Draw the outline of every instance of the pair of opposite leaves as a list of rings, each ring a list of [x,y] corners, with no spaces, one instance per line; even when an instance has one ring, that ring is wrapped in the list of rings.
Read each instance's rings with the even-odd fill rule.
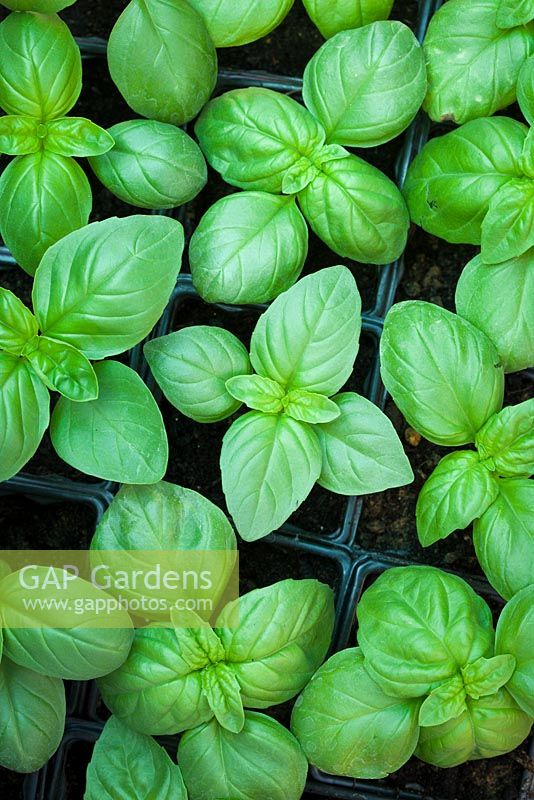
[[[495,638],[490,608],[461,578],[431,567],[402,567],[387,570],[363,595],[357,610],[359,647],[335,654],[318,671],[295,704],[291,725],[311,763],[328,772],[362,778],[380,778],[400,768],[414,752],[420,758],[439,767],[452,767],[471,759],[498,756],[515,748],[526,738],[532,725],[534,676],[530,649],[534,632],[534,585],[525,588],[510,601],[500,615]]]
[[[409,463],[391,422],[373,403],[353,392],[339,392],[352,373],[357,352],[361,321],[361,301],[353,276],[345,266],[326,268],[307,276],[277,298],[261,316],[251,337],[250,356],[238,338],[218,327],[193,326],[150,341],[143,348],[153,374],[169,401],[184,414],[200,422],[214,422],[232,416],[244,402],[251,410],[234,421],[224,437],[220,460],[223,488],[229,510],[239,533],[247,540],[259,539],[283,524],[309,494],[315,483],[342,495],[361,495],[410,482],[413,478]]]
[[[161,414],[152,396],[139,376],[123,363],[104,359],[124,352],[145,338],[160,318],[174,288],[180,268],[184,240],[182,225],[171,218],[155,216],[133,216],[122,219],[115,218],[92,224],[63,238],[46,252],[36,272],[32,295],[35,317],[10,291],[0,290],[0,370],[3,378],[0,396],[0,428],[5,431],[0,456],[0,480],[13,476],[34,454],[49,424],[50,388],[63,394],[54,408],[50,432],[55,449],[63,460],[81,471],[106,479],[129,483],[152,483],[162,478],[167,464],[168,444]],[[93,367],[88,359],[99,361]]]
[[[474,542],[478,558],[491,584],[506,599],[534,581],[534,532],[532,521],[534,502],[534,483],[528,478],[534,470],[534,399],[503,408],[504,371],[495,347],[485,334],[460,317],[438,306],[420,300],[395,304],[387,315],[380,347],[382,379],[393,399],[410,425],[435,444],[453,447],[474,443],[477,450],[457,450],[441,460],[422,488],[416,507],[417,528],[421,544],[427,546],[474,521]]]

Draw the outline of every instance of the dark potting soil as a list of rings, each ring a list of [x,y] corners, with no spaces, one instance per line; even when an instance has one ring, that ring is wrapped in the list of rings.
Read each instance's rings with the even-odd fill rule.
[[[0,495],[0,529],[3,549],[32,549],[36,550],[61,549],[87,549],[96,527],[96,510],[86,504],[70,502],[61,502],[43,503],[19,494]]]

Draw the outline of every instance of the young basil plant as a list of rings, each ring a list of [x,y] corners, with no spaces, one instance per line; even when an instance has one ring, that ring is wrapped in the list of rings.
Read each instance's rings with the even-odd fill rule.
[[[185,733],[180,741],[178,749],[178,760],[187,788],[189,800],[210,800],[217,798],[228,800],[238,797],[242,800],[254,800],[267,797],[271,800],[300,800],[304,791],[308,768],[307,760],[298,742],[292,734],[277,721],[261,713],[246,711],[243,729],[238,734],[232,733],[213,720]]]
[[[34,455],[49,424],[50,389],[62,395],[53,411],[50,432],[54,448],[62,459],[79,470],[105,479],[131,483],[152,483],[161,479],[166,469],[168,447],[163,421],[153,397],[139,376],[125,365],[115,361],[102,361],[93,367],[88,359],[99,360],[125,352],[143,339],[159,319],[176,282],[183,248],[183,228],[176,220],[156,216],[133,216],[122,219],[112,218],[72,232],[47,250],[36,272],[32,295],[33,313],[9,290],[0,289],[0,427],[4,432],[0,455],[0,480],[13,476]]]
[[[26,593],[18,571],[6,575],[0,582],[0,611],[3,626],[0,631],[0,725],[2,732],[0,743],[0,765],[19,772],[32,772],[40,768],[55,752],[63,734],[65,715],[65,697],[63,680],[86,680],[100,676],[117,668],[125,659],[132,643],[133,633],[131,619],[121,607],[111,613],[108,620],[110,627],[100,627],[97,613],[84,612],[83,619],[72,611],[21,611],[21,594]],[[109,595],[78,577],[69,575],[68,598],[109,599]],[[41,583],[50,578],[50,567],[40,567],[38,576]],[[56,570],[56,578],[63,584],[66,574],[63,570]]]
[[[398,258],[406,242],[408,221],[404,204],[396,186],[378,170],[345,150],[342,145],[368,147],[388,141],[403,131],[416,114],[426,91],[425,67],[421,49],[411,31],[401,23],[384,21],[356,30],[343,32],[324,44],[310,61],[304,74],[303,95],[307,108],[285,95],[261,87],[233,90],[210,102],[203,111],[195,127],[201,146],[209,162],[227,182],[239,188],[295,196],[306,219],[316,234],[335,252],[362,262],[383,264]]]
[[[504,610],[499,623],[511,636],[495,647],[491,610],[463,579],[434,568],[414,566],[389,569],[364,593],[357,609],[359,647],[336,654],[320,668],[295,704],[291,726],[311,763],[328,772],[356,777],[380,778],[401,767],[413,753],[426,762],[443,767],[453,767],[472,759],[501,755],[517,747],[528,735],[532,722],[531,713],[516,700],[534,680],[534,671],[527,655],[533,603],[512,601]]]
[[[231,416],[244,402],[251,410],[234,421],[224,437],[220,461],[223,487],[229,511],[241,536],[248,541],[260,538],[281,526],[309,494],[315,482],[330,490],[345,495],[360,495],[407,483],[414,479],[405,453],[389,419],[371,402],[352,392],[339,392],[352,373],[358,347],[361,301],[353,276],[345,266],[326,268],[306,277],[278,297],[261,316],[252,335],[249,360],[244,346],[232,335],[220,328],[202,326],[187,328],[146,343],[145,354],[155,378],[170,402],[187,416],[201,422],[212,422]]]
[[[460,317],[435,305],[417,300],[396,304],[387,315],[381,345],[382,378],[387,389],[410,425],[432,442],[446,446],[475,445],[475,450],[456,450],[443,458],[427,480],[418,497],[416,512],[419,541],[426,547],[474,521],[476,550],[490,583],[507,599],[532,580],[531,566],[534,556],[534,530],[531,518],[533,483],[525,479],[534,472],[534,399],[503,408],[503,369],[494,345],[482,332]]]
[[[534,3],[530,0],[447,0],[432,17],[423,43],[429,78],[429,88],[423,107],[434,121],[451,120],[460,124],[476,118],[489,116],[514,102],[520,68],[534,50]]]
[[[187,0],[151,0],[150,4],[142,0],[131,0],[119,17],[110,34],[107,52],[110,74],[118,89],[130,107],[137,113],[148,118],[175,125],[181,125],[195,117],[209,98],[215,86],[217,75],[217,60],[215,48],[201,16]]]
[[[308,231],[305,219],[298,208],[294,196],[285,196],[253,191],[244,191],[232,194],[219,200],[204,214],[191,238],[189,248],[189,260],[192,278],[196,289],[204,300],[215,303],[262,303],[270,301],[294,284],[301,272],[308,252]]]
[[[206,162],[198,146],[181,128],[154,120],[137,119],[120,123],[111,127],[108,131],[114,141],[114,146],[106,153],[89,158],[90,165],[99,180],[115,195],[125,202],[138,207],[149,209],[173,208],[191,200],[201,191],[207,180]]]
[[[358,28],[379,20],[386,20],[390,15],[394,0],[302,0],[308,14],[321,33],[326,38],[330,38],[340,31]]]
[[[168,568],[179,571],[184,557],[183,551],[192,550],[202,554],[195,561],[195,569],[200,575],[204,569],[209,570],[211,583],[210,598],[214,610],[218,608],[236,563],[236,539],[231,525],[221,510],[207,499],[194,491],[162,481],[148,486],[122,486],[98,524],[91,545],[90,561],[93,569],[97,568],[104,581],[109,574],[106,564],[106,554],[100,551],[125,551],[127,556],[130,551],[164,551],[168,562],[172,560],[171,554],[176,550],[175,564],[168,563]],[[120,596],[139,601],[141,596],[136,588],[121,588],[117,590]],[[169,611],[162,610],[157,612],[143,611],[143,615],[152,619],[169,619]],[[167,593],[162,590],[165,599],[172,601],[177,590]],[[213,609],[206,609],[205,617],[210,618]],[[216,559],[210,556],[210,551],[217,551]],[[114,588],[109,588],[110,593],[114,594]]]
[[[111,717],[106,723],[94,748],[92,757],[87,769],[87,778],[84,800],[116,800],[118,790],[131,800],[144,800],[149,797],[153,800],[189,800],[179,767],[173,762],[163,747],[158,744],[149,736],[134,732],[115,717]]]
[[[176,627],[149,627],[137,630],[129,657],[121,667],[98,682],[104,701],[113,714],[135,730],[152,734],[172,734],[193,728],[215,718],[223,728],[233,733],[239,733],[245,724],[245,708],[264,709],[291,699],[304,687],[323,660],[330,644],[334,621],[333,593],[329,587],[314,580],[285,580],[263,589],[257,589],[226,605],[220,614],[214,629],[192,612],[184,621],[184,614],[170,613]],[[190,619],[191,627],[179,626]]]
[[[79,49],[67,26],[58,16],[22,12],[10,14],[0,25],[0,106],[7,114],[0,118],[0,153],[16,156],[0,177],[0,231],[4,241],[21,267],[33,275],[43,255],[51,245],[67,234],[87,224],[92,204],[91,188],[84,172],[72,157],[97,155],[107,152],[113,145],[113,137],[107,132],[85,118],[65,116],[77,101],[81,88],[81,58]]]

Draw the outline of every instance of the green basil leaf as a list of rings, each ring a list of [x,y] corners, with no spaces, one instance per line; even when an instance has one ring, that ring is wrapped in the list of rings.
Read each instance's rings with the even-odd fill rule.
[[[436,305],[421,301],[409,301],[396,304],[387,315],[380,347],[382,380],[409,424],[429,440],[437,444],[453,446],[474,442],[476,434],[489,417],[501,408],[503,399],[504,373],[495,347],[484,334],[462,318]]]
[[[496,22],[498,27],[505,29],[525,25],[534,19],[534,0],[500,0],[498,6]]]
[[[421,760],[439,767],[449,768],[457,766],[469,760],[494,757],[512,751],[526,738],[530,730],[532,722],[528,716],[520,710],[508,692],[501,688],[497,693],[475,700],[467,698],[467,710],[460,716],[441,725],[421,728],[419,742],[415,753]]]
[[[365,591],[358,605],[358,640],[366,660],[366,666],[371,676],[390,695],[404,697],[416,697],[428,693],[438,683],[449,679],[457,673],[459,667],[488,654],[493,645],[494,634],[490,608],[466,582],[456,576],[432,567],[422,566],[392,568],[383,573],[371,587]]]
[[[106,154],[90,157],[89,162],[95,174],[108,190],[125,202],[143,208],[156,209],[176,207],[193,199],[206,184],[207,176],[206,163],[198,145],[180,128],[153,120],[138,119],[120,123],[109,128],[108,133],[113,137],[115,144]]]
[[[230,395],[241,403],[245,403],[249,408],[261,411],[265,413],[278,413],[283,410],[282,398],[285,398],[285,391],[277,382],[268,378],[257,375],[243,375],[232,377],[226,381],[226,388]]]
[[[220,460],[223,489],[229,511],[240,534],[247,542],[262,538],[282,525],[307,497],[319,476],[321,468],[320,448],[315,432],[307,425],[283,415],[268,415],[253,410],[236,420],[224,436]]]
[[[214,715],[219,724],[228,731],[237,734],[242,730],[245,722],[245,712],[244,712],[240,686],[230,666],[223,663],[207,666],[202,672],[202,684],[203,692]]]
[[[213,0],[189,0],[190,4],[199,12],[216,47],[230,47],[248,44],[267,35],[283,21],[293,4],[294,0],[220,0],[214,5]]]
[[[93,367],[86,357],[73,346],[40,335],[37,341],[37,347],[27,357],[34,370],[48,388],[74,401],[86,401],[95,400],[98,396],[98,384]]]
[[[46,136],[43,141],[45,149],[64,156],[87,156],[98,155],[106,152],[112,148],[114,143],[113,137],[105,130],[87,119],[79,117],[65,117],[49,121],[46,126]]]
[[[477,434],[476,439],[476,445],[481,457],[491,461],[497,473],[503,477],[528,476],[534,472],[534,398],[515,405],[507,407],[491,417]]]
[[[426,547],[447,536],[457,530],[463,530],[475,519],[481,517],[498,495],[498,483],[496,478],[481,461],[479,455],[472,451],[458,451],[449,454],[442,458],[423,486],[418,497],[416,508],[417,530],[420,543]]]
[[[15,11],[33,11],[47,14],[51,14],[60,11],[73,4],[76,0],[2,0],[2,4],[8,8]]]
[[[327,423],[338,418],[341,412],[336,403],[321,394],[314,393],[299,389],[297,389],[288,393],[285,397],[284,403],[285,407],[285,413],[294,419],[312,424]]]
[[[340,412],[338,419],[315,428],[322,450],[322,469],[318,482],[323,487],[340,494],[358,495],[381,491],[411,482],[413,475],[410,465],[393,425],[381,410],[368,400],[348,391],[332,398]]]
[[[63,682],[58,679],[39,675],[4,658],[0,665],[0,691],[2,698],[0,705],[0,764],[7,769],[27,773],[40,769],[56,751],[63,735],[65,719],[65,694]]]
[[[161,316],[175,285],[180,266],[184,238],[181,224],[166,216],[146,215],[110,219],[94,223],[65,237],[45,254],[35,279],[32,296],[35,312],[41,331],[47,336],[75,346],[89,358],[98,359],[123,352],[141,341],[151,330]]]
[[[416,38],[408,27],[397,21],[382,21],[359,29],[343,31],[322,46],[309,61],[304,73],[303,96],[305,104],[324,126],[328,141],[355,147],[373,147],[393,139],[406,129],[420,108],[426,93],[426,73],[423,52]]]
[[[451,242],[477,244],[481,242],[481,226],[492,198],[502,186],[512,179],[524,177],[520,163],[521,155],[528,129],[521,123],[505,117],[490,118],[474,120],[449,133],[428,142],[409,167],[404,190],[412,220],[426,231]]]
[[[254,800],[261,797],[271,800],[299,800],[304,790],[307,773],[307,761],[297,741],[291,733],[275,720],[260,713],[246,711],[244,729],[237,735],[226,730],[214,721],[185,733],[179,743],[178,758],[190,800],[208,800],[238,797],[242,800]]]
[[[41,149],[42,145],[42,137],[39,136],[40,131],[38,130],[40,126],[39,120],[32,117],[13,115],[0,116],[0,153],[4,153],[10,155],[23,155],[35,152]]]
[[[286,171],[299,162],[303,156],[313,160],[318,151],[325,142],[325,131],[309,111],[289,96],[264,88],[252,87],[229,91],[209,103],[203,110],[195,126],[195,130],[204,154],[213,168],[220,172],[226,182],[244,189],[254,189],[277,193],[282,192],[282,183]]]
[[[534,246],[534,181],[528,179],[510,180],[506,185],[501,187],[491,200],[488,211],[482,224],[481,253],[482,260],[487,263],[500,263],[521,255]]]
[[[247,350],[234,335],[223,329],[215,326],[192,326],[150,341],[144,345],[144,353],[156,381],[171,404],[185,415],[199,422],[214,422],[227,418],[240,408],[241,404],[227,391],[226,382],[234,376],[249,374],[252,370]]]
[[[189,255],[191,274],[195,287],[204,300],[209,302],[234,303],[261,303],[269,301],[290,287],[300,275],[308,250],[308,232],[306,223],[293,198],[257,192],[238,192],[218,200],[202,217],[190,240]]]
[[[461,669],[466,692],[473,698],[477,699],[494,693],[508,682],[516,667],[515,657],[511,655],[498,655],[488,659],[482,657]]]
[[[372,679],[365,668],[363,655],[359,648],[350,648],[335,654],[317,671],[295,703],[291,720],[291,730],[299,741],[310,763],[328,773],[356,778],[379,779],[398,769],[410,758],[416,747],[419,732],[418,717],[420,701],[416,699],[399,699],[386,695]]]
[[[361,301],[356,283],[349,269],[342,265],[323,269],[304,278],[277,298],[261,316],[251,337],[251,362],[257,373],[277,381],[288,392],[296,388],[327,395],[335,394],[350,377],[357,353],[361,322]]]
[[[358,28],[378,20],[387,19],[393,6],[393,0],[337,0],[333,6],[332,0],[303,0],[304,5],[311,19],[324,37],[328,38],[343,30]]]
[[[22,12],[10,14],[0,25],[0,106],[9,114],[25,115],[44,121],[65,115],[73,106],[79,97],[82,84],[82,72],[80,51],[67,25],[58,16]]]
[[[185,637],[177,638],[177,630],[183,633],[186,629],[173,629],[157,627],[149,627],[136,630],[131,650],[123,665],[110,674],[97,680],[104,701],[113,714],[131,728],[142,733],[158,735],[173,734],[195,727],[212,718],[213,713],[202,690],[201,670],[209,661],[207,655],[199,651],[198,667],[192,671],[189,650],[185,659],[182,649]]]
[[[5,480],[16,474],[36,452],[49,422],[49,393],[45,386],[25,361],[6,353],[0,352],[0,385],[2,389],[0,395],[0,429],[2,433],[2,442],[0,448],[0,480]]]
[[[457,718],[466,711],[466,693],[461,674],[457,674],[434,688],[422,703],[419,714],[419,724],[423,727],[436,726]]]
[[[350,155],[345,158],[330,161],[322,165],[322,172],[297,196],[303,213],[314,232],[337,254],[363,263],[386,264],[398,258],[405,247],[409,225],[409,216],[403,197],[395,184],[376,168],[354,155]]]
[[[108,64],[111,76],[129,106],[140,115],[179,126],[195,117],[209,98],[215,86],[217,74],[217,61],[215,49],[201,17],[186,0],[175,0],[171,3],[166,0],[131,0],[117,20],[111,32],[107,48]],[[137,56],[132,59],[133,50]]]
[[[30,342],[38,333],[38,327],[35,318],[31,312],[14,293],[0,286],[0,348],[16,355],[20,355],[26,344]]]
[[[2,580],[0,587],[2,602],[2,614],[5,627],[4,642],[5,654],[14,662],[41,675],[72,680],[88,680],[110,672],[120,666],[127,656],[133,639],[132,624],[128,613],[120,607],[113,611],[107,611],[105,623],[100,612],[85,610],[82,618],[77,611],[62,608],[26,609],[28,591],[20,577],[20,572],[14,572]],[[67,590],[61,590],[61,597],[72,602],[73,609],[75,599],[86,598],[87,604],[111,600],[111,596],[93,584],[71,575]],[[50,568],[43,566],[36,569],[34,574],[39,575],[42,586],[50,573]],[[56,570],[57,582],[63,582],[65,574],[63,570]],[[50,584],[52,596],[57,598],[58,589]]]
[[[534,178],[534,129],[530,128],[527,134],[523,147],[520,159],[520,166],[525,175],[529,178]]]
[[[89,183],[83,170],[74,160],[45,150],[41,150],[32,154],[18,157],[9,164],[0,177],[0,230],[4,241],[21,267],[30,274],[34,274],[44,254],[50,246],[70,233],[87,224],[92,205],[92,196]]]
[[[308,580],[284,580],[262,589],[254,590],[227,604],[218,618],[216,631],[224,647],[225,657],[240,685],[244,706],[255,708],[265,708],[290,700],[306,685],[322,662],[330,645],[334,623],[334,600],[332,590],[320,581]]]
[[[534,249],[521,256],[499,264],[486,265],[478,255],[466,265],[457,284],[455,301],[457,313],[481,330],[494,342],[506,372],[515,372],[534,365],[534,308],[530,299],[534,294]],[[503,299],[502,286],[506,286],[506,295]]]
[[[429,89],[423,107],[434,121],[451,120],[460,125],[477,117],[489,117],[496,111],[509,105],[515,100],[518,75],[524,61],[534,49],[534,36],[531,28],[519,27],[512,30],[503,30],[498,27],[498,0],[472,0],[467,7],[464,0],[449,0],[432,17],[423,43],[428,71]]]
[[[168,457],[168,443],[161,413],[153,397],[140,377],[128,367],[116,361],[105,361],[94,365],[99,387],[98,399],[82,403],[60,398],[53,412],[50,431],[53,446],[60,457],[69,464],[83,472],[108,480],[134,484],[150,484],[161,480],[166,470]]]
[[[530,56],[524,63],[519,74],[517,86],[517,98],[522,112],[527,121],[530,125],[534,125],[534,57]]]
[[[495,650],[496,654],[509,654],[514,656],[516,661],[516,668],[511,678],[505,686],[525,713],[534,716],[534,652],[532,646],[532,642],[534,638],[534,583],[520,591],[507,603],[499,618],[496,629],[496,639]]]
[[[179,767],[173,763],[164,748],[155,742],[151,737],[134,732],[114,716],[107,721],[95,745],[90,763],[87,769],[87,779],[84,800],[119,800],[121,794],[125,793],[129,800],[143,800],[149,796],[154,800],[187,800],[187,794]]]
[[[475,551],[479,562],[489,582],[503,598],[509,600],[520,590],[534,582],[534,522],[532,511],[534,504],[534,484],[530,479],[515,479],[499,480],[499,496],[481,517],[475,521],[473,530]]]

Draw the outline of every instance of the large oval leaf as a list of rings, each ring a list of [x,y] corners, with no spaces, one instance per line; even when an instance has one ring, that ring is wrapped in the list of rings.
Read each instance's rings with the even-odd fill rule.
[[[137,629],[128,658],[120,668],[97,681],[105,703],[116,716],[131,728],[142,733],[158,735],[173,734],[195,727],[212,718],[213,713],[203,693],[201,675],[202,669],[210,660],[209,655],[197,644],[187,641],[187,647],[182,647],[177,633],[188,630],[153,627]]]
[[[146,484],[155,483],[163,477],[167,466],[168,454],[168,443],[161,413],[152,395],[137,373],[121,363],[113,361],[105,361],[94,366],[99,386],[99,395],[97,400],[79,403],[61,397],[54,410],[50,430],[53,446],[60,457],[69,464],[83,472],[108,480],[134,484]]]
[[[271,300],[294,283],[300,274],[306,258],[308,247],[308,232],[305,220],[296,205],[294,197],[277,196],[262,192],[238,192],[219,200],[205,213],[191,238],[189,249],[190,268],[195,287],[205,301],[228,303],[263,303]]]
[[[433,120],[450,120],[460,124],[478,117],[489,117],[496,111],[509,105],[515,100],[517,79],[523,62],[534,49],[534,34],[531,26],[505,30],[497,26],[497,11],[500,0],[470,0],[468,8],[463,0],[448,0],[435,14],[430,23],[423,45],[426,57],[429,82],[429,91],[423,106]]]
[[[534,583],[520,590],[507,604],[500,615],[497,626],[495,648],[496,654],[512,654],[516,660],[516,668],[506,687],[526,714],[534,717],[534,652],[532,646],[532,642],[534,638]]]
[[[64,685],[60,679],[43,676],[3,658],[0,667],[0,691],[2,699],[0,706],[0,764],[7,769],[25,773],[33,772],[41,768],[55,752],[63,736],[66,710]]]
[[[233,423],[223,440],[220,460],[222,475],[222,483],[228,508],[238,531],[245,540],[252,541],[262,538],[282,525],[307,497],[319,476],[321,468],[321,455],[317,437],[312,427],[283,415],[269,415],[254,411],[246,414]]]
[[[445,538],[454,531],[464,529],[475,519],[482,515],[498,495],[498,482],[496,476],[482,463],[479,455],[473,451],[458,451],[446,455],[438,464],[424,484],[418,496],[416,508],[417,531],[420,543],[425,547]]]
[[[47,14],[22,13],[10,14],[0,25],[0,105],[7,113],[31,116],[43,121],[62,116],[72,108],[80,94],[82,82],[82,72],[80,51],[67,25],[57,15]],[[37,10],[32,2],[30,10]]]
[[[392,181],[376,168],[354,155],[334,160],[322,165],[322,171],[298,195],[299,203],[306,218],[314,232],[336,253],[363,263],[386,264],[398,258],[405,247],[409,225],[409,215],[401,193]]]
[[[376,779],[385,777],[400,768],[414,752],[419,734],[418,715],[420,704],[418,699],[399,699],[386,695],[369,675],[364,666],[364,658],[359,648],[351,648],[335,654],[317,671],[295,704],[291,720],[291,730],[299,741],[311,764],[329,773],[356,778]]]
[[[377,20],[385,19],[389,16],[394,0],[336,0],[334,4],[329,0],[303,0],[304,5],[311,19],[325,38],[329,38],[340,31],[352,29],[367,25]]]
[[[491,612],[488,606],[465,581],[456,576],[432,567],[422,566],[388,568],[363,595],[358,606],[358,640],[366,660],[366,667],[370,674],[388,694],[405,698],[426,695],[435,685],[453,677],[459,669],[483,656],[492,655],[494,636]]]
[[[32,296],[35,313],[43,334],[76,347],[89,358],[99,359],[125,351],[139,342],[148,334],[160,317],[170,296],[180,269],[184,238],[181,223],[164,216],[146,215],[110,219],[94,223],[64,238],[46,253],[36,275]]]
[[[89,183],[83,170],[73,159],[43,150],[34,153],[18,157],[9,164],[0,177],[0,230],[5,243],[11,251],[19,265],[30,274],[34,274],[44,254],[50,246],[68,234],[86,225],[92,208],[92,196]]]
[[[203,18],[209,33],[216,47],[231,47],[247,44],[265,36],[280,24],[292,7],[294,0],[220,0],[214,5],[213,0],[188,0]]]
[[[207,180],[206,163],[198,145],[180,128],[153,120],[139,119],[120,123],[111,127],[109,131],[115,142],[113,148],[106,153],[89,159],[89,163],[99,180],[114,194],[125,202],[138,207],[153,209],[174,207],[189,201],[201,191]]]
[[[0,352],[0,429],[1,433],[0,446],[0,480],[5,480],[16,474],[35,453],[48,426],[50,397],[47,388],[27,363],[22,359]]]
[[[262,589],[255,590],[226,605],[217,620],[216,631],[224,647],[225,659],[240,684],[243,705],[253,708],[264,708],[290,700],[306,685],[323,660],[330,645],[334,622],[334,600],[332,590],[320,581],[308,580],[284,580]]]
[[[322,468],[318,483],[331,491],[347,495],[359,495],[377,492],[411,482],[414,476],[401,443],[391,422],[380,409],[364,397],[347,392],[333,398],[341,413],[335,420],[315,427],[322,450]]]
[[[501,187],[514,178],[521,178],[523,174],[520,159],[528,129],[521,123],[503,116],[472,121],[446,135],[432,139],[410,165],[407,176],[404,191],[412,220],[425,230],[450,242],[481,244],[481,226],[492,199]]]
[[[502,597],[509,600],[524,587],[534,584],[534,520],[532,512],[534,505],[534,482],[529,479],[515,479],[499,480],[499,493],[496,499],[479,519],[475,520],[473,531],[473,538],[477,558],[489,582]]]
[[[146,800],[149,796],[153,800],[187,800],[187,793],[179,767],[174,764],[163,747],[155,742],[152,737],[134,732],[117,718],[113,717],[107,721],[94,748],[91,760],[87,769],[87,779],[84,800],[118,800],[118,792],[125,793],[129,800]]]
[[[534,294],[534,249],[519,257],[499,264],[484,264],[480,256],[477,256],[468,263],[461,274],[456,289],[455,301],[457,313],[485,333],[494,343],[502,360],[505,372],[514,372],[534,366],[534,304],[530,301]],[[502,286],[506,286],[506,295],[502,295]]]
[[[436,305],[420,301],[407,301],[395,305],[387,315],[380,347],[382,380],[409,424],[434,443],[453,446],[474,442],[476,434],[489,417],[501,409],[504,389],[504,372],[494,345],[484,334],[462,318]]]
[[[232,734],[213,721],[185,734],[179,742],[178,759],[187,788],[189,800],[210,800],[221,797],[238,797],[242,800],[255,800],[260,797],[272,800],[299,800],[304,790],[307,772],[307,761],[297,741],[292,734],[277,721],[262,714],[246,711],[244,729],[238,734]]]
[[[343,31],[323,45],[309,61],[304,73],[303,94],[305,104],[324,126],[328,142],[357,147],[371,147],[385,143],[400,134],[410,123],[419,109],[426,93],[426,73],[423,52],[417,40],[408,27],[399,22],[382,21],[354,30]]]
[[[144,347],[144,353],[156,381],[171,404],[187,416],[199,422],[214,422],[227,418],[242,406],[226,389],[226,381],[235,376],[250,374],[252,370],[246,348],[234,335],[224,329],[213,326],[191,326],[147,342]]]
[[[356,356],[361,325],[361,302],[356,283],[350,271],[344,265],[323,269],[300,280],[296,285],[279,296],[259,319],[251,338],[251,363],[258,374],[276,381],[288,392],[296,388],[331,396],[342,387],[351,374]]]
[[[130,107],[140,115],[179,126],[196,116],[209,98],[215,86],[217,73],[217,61],[215,49],[201,17],[186,0],[131,0],[117,20],[110,35],[107,52],[109,69],[113,80]]]
[[[467,709],[459,716],[440,725],[422,728],[416,753],[417,757],[426,762],[442,768],[454,767],[469,760],[495,757],[515,749],[528,735],[532,722],[531,718],[520,709],[506,689],[501,689],[494,693],[476,700],[467,698]]]
[[[289,96],[264,88],[253,87],[229,91],[208,103],[194,127],[204,154],[209,162],[229,184],[245,189],[254,189],[277,193],[281,193],[285,173],[305,157],[313,160],[325,141],[325,131],[309,111]]]

